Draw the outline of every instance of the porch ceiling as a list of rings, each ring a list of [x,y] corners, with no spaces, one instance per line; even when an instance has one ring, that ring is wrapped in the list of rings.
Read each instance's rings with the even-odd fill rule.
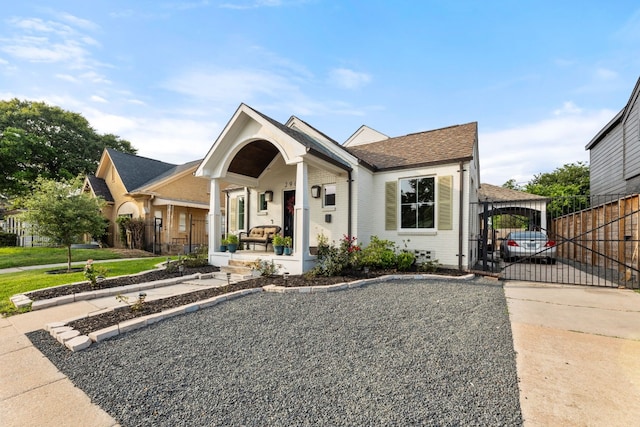
[[[231,162],[228,171],[234,173],[241,175],[249,176],[253,178],[258,178],[266,168],[273,160],[279,152],[277,148],[270,142],[263,140],[258,140],[243,147],[235,156]]]

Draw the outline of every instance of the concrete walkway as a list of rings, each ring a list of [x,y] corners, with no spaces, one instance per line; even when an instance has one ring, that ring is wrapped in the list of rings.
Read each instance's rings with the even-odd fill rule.
[[[125,305],[112,296],[57,306],[0,319],[0,426],[7,427],[40,426],[68,426],[107,427],[118,425],[113,418],[99,407],[91,403],[90,399],[33,346],[25,334],[42,328],[45,324],[74,318],[112,307]],[[174,285],[145,290],[147,301],[227,284],[226,279],[214,278],[210,279],[192,280]],[[137,298],[138,292],[124,293],[133,302]]]
[[[517,366],[520,388],[520,400],[525,426],[625,426],[640,425],[640,331],[640,294],[630,290],[546,284],[507,280],[505,287],[517,360]]]
[[[640,416],[640,294],[625,290],[539,284],[515,281],[504,283],[517,357],[517,367],[520,384],[520,399],[525,426],[619,426],[638,425]],[[69,319],[101,309],[107,304],[115,304],[115,298],[99,301],[83,301],[0,319],[0,425],[7,427],[32,425],[45,426],[86,426],[107,427],[117,425],[113,418],[97,406],[34,347],[24,334],[42,328],[46,323]],[[185,283],[185,286],[218,286],[226,282],[218,278]],[[147,298],[160,297],[150,291]],[[166,294],[169,290],[160,288],[158,292]],[[181,292],[177,287],[169,292]]]

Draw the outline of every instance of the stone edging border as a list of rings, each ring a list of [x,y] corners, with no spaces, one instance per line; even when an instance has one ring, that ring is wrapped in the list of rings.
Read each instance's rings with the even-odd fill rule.
[[[128,285],[78,293],[47,299],[33,301],[25,294],[17,294],[9,298],[17,308],[22,308],[30,306],[32,311],[70,303],[79,301],[116,295],[120,293],[143,291],[149,289],[173,285],[192,280],[206,279],[214,277],[215,273],[194,273],[196,274],[187,275],[175,278],[160,280],[132,285]],[[86,282],[77,282],[81,284]],[[138,275],[146,273],[144,272]]]
[[[419,274],[415,275],[390,275],[369,279],[364,279],[324,286],[286,287],[274,285],[268,285],[263,287],[236,291],[204,300],[149,315],[137,317],[97,331],[92,332],[87,335],[81,335],[79,331],[73,329],[66,324],[88,316],[79,317],[60,322],[52,322],[45,325],[44,329],[50,333],[55,339],[72,351],[78,351],[88,348],[92,343],[102,341],[133,330],[139,329],[171,317],[196,311],[247,295],[262,292],[285,293],[317,293],[330,292],[355,288],[391,280],[417,280],[432,279],[461,281],[474,279],[475,275],[471,274],[456,277],[427,274]],[[104,312],[91,314],[95,316]]]

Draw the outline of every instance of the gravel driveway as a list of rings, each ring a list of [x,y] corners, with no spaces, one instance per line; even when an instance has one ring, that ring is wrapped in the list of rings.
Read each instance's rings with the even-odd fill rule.
[[[174,318],[111,339],[78,353],[69,353],[41,330],[28,335],[40,350],[88,396],[124,426],[230,425],[280,426],[355,425],[522,425],[513,345],[504,292],[501,285],[480,279],[470,281],[412,280],[386,282],[345,291],[313,294],[254,294],[207,309]]]

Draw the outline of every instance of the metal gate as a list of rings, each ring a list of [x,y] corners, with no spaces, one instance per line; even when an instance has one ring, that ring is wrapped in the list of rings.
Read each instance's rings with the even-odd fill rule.
[[[498,274],[501,279],[639,289],[640,285],[640,257],[639,250],[640,194],[622,196],[614,195],[547,198],[536,196],[530,199],[510,200],[487,200],[480,203],[479,210],[478,269]],[[544,236],[545,241],[538,241],[537,236]]]

